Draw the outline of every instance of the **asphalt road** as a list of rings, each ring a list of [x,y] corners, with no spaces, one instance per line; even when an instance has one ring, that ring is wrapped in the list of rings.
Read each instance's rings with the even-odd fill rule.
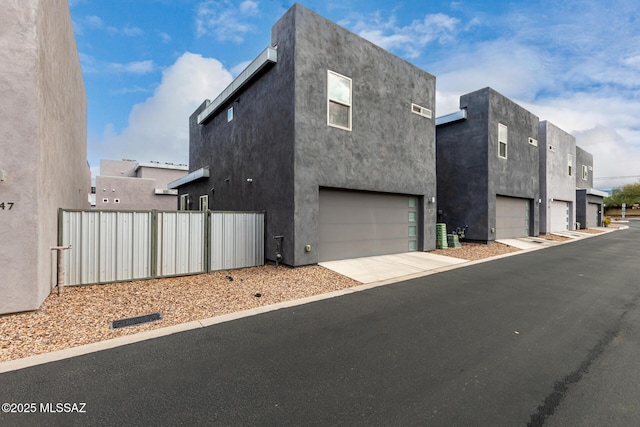
[[[630,229],[382,287],[52,363],[0,374],[0,403],[35,404],[35,413],[0,413],[0,425],[122,425],[423,426],[565,426],[640,425],[640,312],[637,305],[640,294],[640,223],[630,223]],[[83,413],[64,413],[76,409]]]

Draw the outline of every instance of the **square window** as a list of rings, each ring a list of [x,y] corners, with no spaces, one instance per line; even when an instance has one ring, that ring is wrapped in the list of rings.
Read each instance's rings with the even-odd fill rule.
[[[415,208],[417,202],[415,197],[410,197],[409,200],[409,208]]]
[[[329,125],[347,130],[351,130],[351,126],[352,86],[352,82],[350,78],[341,75],[332,71],[328,71],[327,76],[327,119]]]
[[[416,251],[417,249],[417,241],[415,240],[410,240],[408,243],[408,250],[411,251]]]
[[[409,226],[408,229],[408,236],[411,237],[415,237],[417,234],[417,227],[415,226]]]
[[[337,103],[338,102],[329,101],[329,123],[335,126],[349,129],[350,125],[349,114],[350,108],[347,106]]]
[[[416,222],[417,218],[417,216],[416,212],[409,212],[409,222]]]

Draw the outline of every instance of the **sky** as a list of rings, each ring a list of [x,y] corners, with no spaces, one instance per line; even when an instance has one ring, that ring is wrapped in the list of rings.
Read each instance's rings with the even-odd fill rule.
[[[594,156],[594,187],[605,190],[640,181],[640,7],[635,0],[530,0],[526,1],[480,0],[442,1],[345,0],[302,1],[298,3],[436,76],[436,117],[459,110],[459,96],[488,86],[576,137],[577,144]],[[87,136],[88,158],[94,176],[99,174],[99,159],[130,159],[188,164],[188,118],[205,99],[214,99],[270,42],[271,27],[295,2],[284,0],[68,0],[87,94]]]

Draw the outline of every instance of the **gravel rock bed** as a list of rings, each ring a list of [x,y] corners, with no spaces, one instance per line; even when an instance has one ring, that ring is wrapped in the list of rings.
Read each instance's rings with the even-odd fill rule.
[[[293,267],[267,265],[256,267],[191,276],[87,286],[65,287],[60,297],[54,291],[37,311],[0,316],[0,362],[26,357],[187,322],[348,288],[361,284],[356,281],[319,266]],[[112,330],[109,326],[111,321],[148,314],[160,312],[164,319],[149,323]]]
[[[356,286],[361,283],[319,266],[293,267],[266,265],[256,267],[191,276],[87,286],[65,287],[62,296],[52,293],[37,311],[0,316],[0,362],[12,360],[160,328],[272,304],[330,292]],[[475,260],[519,251],[519,249],[498,243],[486,244],[462,242],[462,249],[437,249],[430,253],[471,260]],[[162,313],[162,320],[118,329],[110,329],[109,325],[111,321],[144,315],[151,313]]]

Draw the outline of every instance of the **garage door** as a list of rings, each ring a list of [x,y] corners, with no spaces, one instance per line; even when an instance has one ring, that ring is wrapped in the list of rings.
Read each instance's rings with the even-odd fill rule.
[[[570,204],[564,201],[552,201],[550,207],[550,228],[551,232],[560,231],[564,231],[569,230],[570,218],[569,212],[569,208]]]
[[[598,219],[598,211],[599,206],[598,204],[588,203],[587,206],[587,222],[586,227],[595,227],[599,226]]]
[[[529,232],[529,200],[527,199],[498,196],[496,198],[496,239],[523,237],[528,236]]]
[[[319,261],[325,261],[397,253],[417,250],[418,225],[417,220],[417,198],[412,196],[321,189],[319,196]]]

